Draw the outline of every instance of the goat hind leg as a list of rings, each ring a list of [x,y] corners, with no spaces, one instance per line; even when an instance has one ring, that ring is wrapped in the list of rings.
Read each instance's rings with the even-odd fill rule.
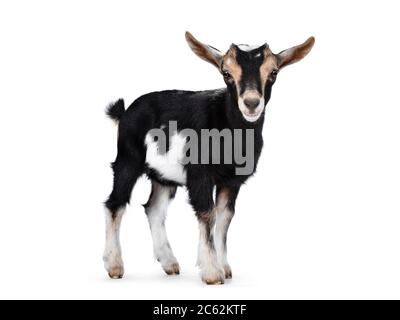
[[[129,202],[132,189],[137,179],[141,174],[141,169],[134,166],[134,159],[126,159],[117,155],[117,160],[113,163],[114,179],[113,189],[108,199],[105,204],[106,210],[106,240],[103,258],[105,268],[107,271],[110,278],[117,279],[122,278],[124,271],[119,235],[122,218],[127,204]]]
[[[124,271],[121,248],[120,243],[119,237],[119,233],[122,217],[124,213],[125,208],[118,209],[116,212],[112,212],[106,207],[106,243],[103,258],[105,268],[107,271],[110,278],[114,279],[118,279],[123,277]]]

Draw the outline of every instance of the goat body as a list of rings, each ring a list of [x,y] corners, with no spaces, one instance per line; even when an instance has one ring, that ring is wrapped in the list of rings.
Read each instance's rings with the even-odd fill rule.
[[[190,202],[199,220],[200,232],[198,263],[203,281],[209,284],[223,283],[225,279],[232,277],[232,272],[226,258],[226,239],[229,226],[235,210],[235,202],[241,186],[255,171],[263,145],[262,132],[265,114],[265,107],[270,98],[272,87],[275,82],[278,71],[284,67],[303,58],[311,49],[315,41],[312,37],[303,44],[286,50],[277,55],[273,54],[266,44],[259,47],[232,46],[224,56],[215,48],[202,44],[187,32],[186,38],[191,48],[198,56],[216,66],[223,75],[227,88],[195,92],[174,90],[148,93],[137,99],[125,110],[123,99],[119,100],[107,109],[107,114],[113,119],[119,122],[118,133],[118,154],[112,165],[114,176],[113,190],[105,204],[107,229],[104,259],[106,269],[112,278],[121,278],[124,272],[119,239],[119,230],[124,210],[130,199],[132,189],[140,176],[146,174],[152,182],[152,189],[148,202],[144,205],[152,234],[155,256],[167,274],[179,274],[179,265],[169,244],[165,228],[165,221],[168,204],[173,199],[178,186],[186,186]],[[199,153],[195,162],[181,162],[188,151],[185,147],[189,144],[188,137],[182,133],[189,129],[200,137],[205,129],[223,132],[235,138],[234,140],[220,139],[216,150],[214,145],[203,147],[201,138],[194,143]],[[236,139],[239,139],[240,145],[244,147],[238,151],[251,150],[252,167],[243,174],[238,174],[238,169],[244,165],[237,160]],[[152,132],[158,129],[165,133],[166,145],[164,150]],[[216,153],[222,154],[221,161],[216,163],[212,161]],[[235,134],[243,131],[252,132],[252,140],[246,135]],[[175,128],[170,126],[171,122],[176,124]]]

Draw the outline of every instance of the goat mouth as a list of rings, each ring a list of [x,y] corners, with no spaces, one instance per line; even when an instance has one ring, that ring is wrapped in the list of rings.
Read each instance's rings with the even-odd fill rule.
[[[244,111],[242,112],[244,113],[242,113],[245,120],[249,122],[254,122],[258,120],[262,112],[262,109],[261,111],[253,113],[248,112]]]

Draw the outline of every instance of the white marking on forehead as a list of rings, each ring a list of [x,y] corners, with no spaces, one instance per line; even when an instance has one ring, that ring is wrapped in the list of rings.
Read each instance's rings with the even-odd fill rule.
[[[245,44],[241,44],[239,45],[238,46],[240,50],[248,52],[256,49],[262,47],[258,45],[249,45]]]
[[[170,147],[167,153],[161,155],[158,150],[158,144],[150,134],[146,134],[145,143],[147,146],[146,158],[146,162],[150,168],[154,169],[159,175],[165,179],[184,184],[186,183],[186,172],[182,164],[182,160],[184,156],[184,148],[186,144],[186,138],[183,136],[176,133],[171,137],[170,143]]]
[[[261,53],[259,53],[254,56],[256,57],[260,57],[261,55]]]

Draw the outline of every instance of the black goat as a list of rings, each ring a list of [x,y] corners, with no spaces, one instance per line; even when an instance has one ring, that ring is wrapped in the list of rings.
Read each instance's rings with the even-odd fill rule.
[[[254,173],[263,145],[262,130],[266,105],[270,98],[272,87],[280,70],[284,67],[300,60],[307,55],[314,45],[314,37],[309,38],[304,44],[273,54],[267,44],[257,47],[233,44],[225,54],[210,46],[203,44],[194,38],[190,33],[186,33],[186,39],[190,47],[198,56],[214,65],[222,74],[227,87],[223,89],[195,92],[174,90],[150,93],[140,97],[125,111],[123,99],[108,107],[107,113],[113,119],[119,121],[118,136],[118,153],[115,161],[112,165],[114,176],[113,190],[105,204],[107,217],[106,246],[104,256],[105,266],[111,278],[121,278],[124,272],[119,239],[119,229],[123,213],[137,179],[145,172],[152,182],[152,191],[145,208],[153,239],[155,256],[167,274],[179,274],[179,266],[168,241],[164,224],[168,205],[175,194],[177,186],[186,186],[191,204],[196,213],[200,227],[200,238],[198,259],[202,280],[208,284],[224,283],[224,279],[233,277],[226,256],[226,244],[227,232],[234,213],[235,203],[241,185]],[[201,136],[205,129],[221,132],[239,138],[239,142],[252,151],[251,158],[253,162],[246,172],[238,173],[237,169],[241,166],[235,153],[236,143],[224,138],[216,148],[204,147],[197,141],[192,145],[199,146],[199,154],[191,157],[192,161],[186,163],[182,161],[187,152],[188,137],[182,134],[187,128]],[[160,140],[150,133],[155,129],[161,130],[167,137],[164,151]],[[241,130],[252,133],[251,139],[235,134]],[[213,162],[214,155],[224,150],[222,161]],[[170,122],[175,122],[175,128],[171,129]],[[214,202],[214,188],[216,193]]]

